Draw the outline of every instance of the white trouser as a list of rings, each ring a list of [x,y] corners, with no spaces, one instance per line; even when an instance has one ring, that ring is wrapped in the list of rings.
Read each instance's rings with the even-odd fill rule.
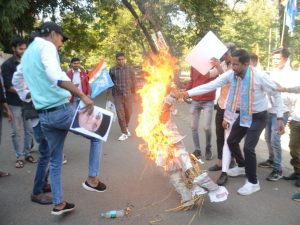
[[[240,114],[236,114],[235,113],[234,118],[230,123],[229,121],[229,126],[226,130],[225,128],[224,137],[224,143],[222,155],[222,172],[226,172],[228,171],[231,160],[231,152],[229,148],[227,143],[227,139],[229,136],[233,125],[235,121],[239,115]]]

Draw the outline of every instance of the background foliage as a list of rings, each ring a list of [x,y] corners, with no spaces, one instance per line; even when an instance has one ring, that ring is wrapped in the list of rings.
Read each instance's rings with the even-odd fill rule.
[[[44,1],[32,0],[0,0],[0,48],[6,52],[10,52],[10,42],[14,36],[28,37],[41,22],[51,20],[61,24],[65,31],[70,37],[70,41],[66,42],[61,52],[63,62],[66,67],[72,56],[80,57],[86,68],[90,68],[98,62],[100,58],[105,58],[109,65],[113,65],[115,53],[119,51],[124,51],[130,64],[141,65],[144,57],[150,52],[148,35],[161,30],[170,47],[171,53],[178,58],[184,71],[188,67],[184,62],[184,57],[191,48],[210,30],[216,33],[222,41],[230,41],[235,42],[237,46],[253,52],[254,46],[259,46],[259,57],[263,66],[268,67],[269,46],[272,50],[280,46],[280,26],[281,19],[277,0],[143,0],[120,1],[116,0],[48,0]],[[293,65],[299,64],[300,58],[300,28],[298,19],[293,36],[286,34],[284,44],[291,49]],[[129,11],[128,5],[132,8]]]

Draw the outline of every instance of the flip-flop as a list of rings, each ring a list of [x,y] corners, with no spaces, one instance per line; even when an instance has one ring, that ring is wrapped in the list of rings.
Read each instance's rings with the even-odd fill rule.
[[[18,168],[23,168],[24,166],[24,161],[20,159],[16,160],[16,162],[15,167]]]
[[[5,177],[11,175],[7,172],[0,171],[0,177]]]
[[[31,156],[27,156],[25,159],[26,161],[32,163],[36,163],[37,161],[30,155]]]

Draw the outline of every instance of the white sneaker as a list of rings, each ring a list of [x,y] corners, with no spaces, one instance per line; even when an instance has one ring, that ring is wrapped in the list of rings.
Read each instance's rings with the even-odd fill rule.
[[[127,130],[127,136],[130,137],[131,135],[131,134],[128,128],[126,128]]]
[[[67,159],[65,155],[63,157],[63,165],[67,164]]]
[[[235,177],[241,175],[245,175],[245,167],[240,167],[237,166],[233,167],[234,168],[228,170],[227,175],[233,177]]]
[[[260,190],[260,186],[258,181],[257,184],[250,183],[247,179],[243,187],[239,188],[237,192],[241,195],[250,195]]]
[[[119,141],[123,141],[127,139],[128,139],[128,135],[123,133],[118,139]]]

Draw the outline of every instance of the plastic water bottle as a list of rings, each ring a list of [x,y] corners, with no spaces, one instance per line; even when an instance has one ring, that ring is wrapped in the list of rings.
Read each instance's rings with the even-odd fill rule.
[[[125,211],[123,210],[112,210],[107,212],[101,213],[100,214],[100,218],[114,218],[123,217],[125,215]]]

